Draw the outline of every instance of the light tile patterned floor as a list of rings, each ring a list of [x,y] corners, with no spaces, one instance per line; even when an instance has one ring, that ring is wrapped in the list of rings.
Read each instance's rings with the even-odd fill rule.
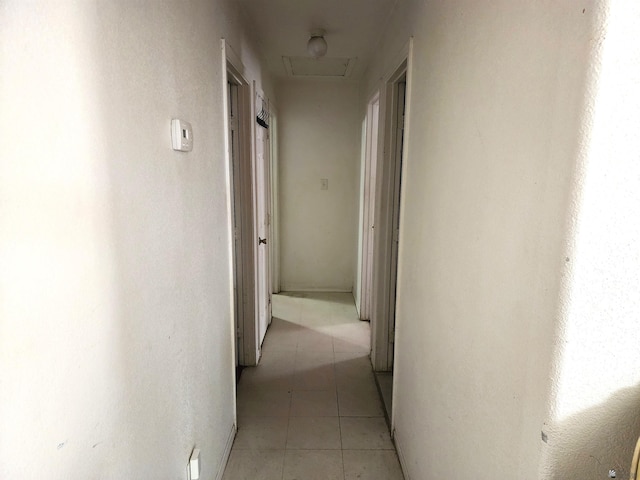
[[[403,480],[401,469],[384,420],[382,407],[368,356],[370,336],[369,324],[358,320],[351,294],[333,293],[292,293],[273,296],[273,321],[265,338],[260,366],[243,370],[238,387],[238,431],[223,480]]]

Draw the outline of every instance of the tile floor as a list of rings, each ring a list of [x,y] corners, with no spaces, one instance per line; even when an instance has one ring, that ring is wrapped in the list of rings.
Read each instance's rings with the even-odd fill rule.
[[[238,430],[223,480],[402,480],[403,476],[383,415],[382,407],[369,360],[369,324],[358,320],[351,294],[331,293],[292,293],[273,296],[273,320],[265,338],[260,365],[243,371],[238,387]]]

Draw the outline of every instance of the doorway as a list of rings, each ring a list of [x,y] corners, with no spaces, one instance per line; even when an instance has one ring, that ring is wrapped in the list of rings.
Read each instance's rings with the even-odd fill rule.
[[[233,286],[233,327],[235,334],[235,360],[238,374],[242,366],[256,366],[260,359],[261,344],[271,320],[271,280],[269,246],[269,236],[271,212],[271,178],[269,120],[269,103],[264,94],[258,91],[255,80],[251,85],[243,76],[244,66],[228,43],[223,39],[221,43],[223,55],[223,83],[225,90],[223,105],[227,135],[225,140],[228,165],[229,205],[231,254],[232,258],[231,278]]]
[[[372,361],[375,372],[391,372],[393,368],[395,337],[395,307],[399,236],[400,232],[400,208],[401,182],[405,140],[405,111],[407,84],[407,62],[405,59],[390,77],[384,89],[384,111],[382,124],[384,152],[377,165],[374,241],[371,317],[372,327]]]
[[[360,228],[361,244],[359,296],[359,316],[361,320],[371,320],[371,312],[373,277],[373,261],[374,245],[376,182],[376,166],[378,159],[378,139],[380,96],[378,91],[368,104],[365,127],[364,160],[362,170],[362,182],[361,215]]]
[[[271,294],[276,294],[280,292],[280,262],[279,219],[278,190],[279,186],[278,167],[278,119],[276,110],[270,104],[269,115],[270,165],[271,181],[270,185],[271,199],[271,211],[269,219],[269,231],[271,238],[269,252],[270,256],[271,278]]]
[[[411,40],[404,54],[394,70],[389,74],[380,94],[380,149],[383,153],[378,160],[375,186],[376,196],[374,222],[373,269],[372,284],[371,317],[372,347],[371,358],[390,429],[393,435],[392,403],[394,383],[393,374],[396,337],[396,289],[398,269],[398,255],[401,232],[401,206],[403,165],[407,157],[406,145],[407,137],[407,108],[409,104],[408,84],[411,47]]]
[[[236,366],[255,365],[258,359],[252,339],[255,335],[255,248],[252,241],[255,237],[254,220],[253,171],[250,152],[247,146],[250,140],[250,131],[247,127],[248,114],[250,106],[248,102],[249,87],[238,72],[229,64],[227,81],[229,162],[231,193],[231,201],[233,249],[234,323],[236,335]]]
[[[398,255],[400,226],[400,205],[402,182],[402,170],[404,142],[406,100],[406,65],[405,72],[393,85],[393,97],[396,101],[393,106],[392,139],[392,152],[394,168],[393,177],[391,228],[391,249],[389,273],[390,273],[389,286],[388,319],[388,337],[387,364],[392,370],[394,362],[395,330],[395,315],[397,284]]]
[[[227,148],[231,242],[233,298],[233,326],[235,334],[235,352],[236,374],[245,366],[255,366],[259,361],[257,284],[258,280],[258,234],[256,199],[256,167],[253,154],[252,141],[254,137],[252,117],[252,88],[241,73],[245,70],[237,56],[224,40],[222,40],[224,72],[223,84],[225,88],[224,107],[227,130]]]

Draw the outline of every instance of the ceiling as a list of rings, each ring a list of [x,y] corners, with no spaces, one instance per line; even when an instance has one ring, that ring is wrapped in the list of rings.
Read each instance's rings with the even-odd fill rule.
[[[320,28],[325,29],[325,39],[328,45],[327,61],[350,60],[351,65],[345,77],[336,77],[354,81],[361,77],[385,27],[390,14],[398,0],[238,0],[246,14],[248,26],[252,30],[267,64],[268,71],[276,78],[283,79],[291,76],[291,62],[282,57],[309,57],[306,47],[311,31]],[[319,63],[318,72],[329,71]],[[302,78],[316,78],[307,72]]]

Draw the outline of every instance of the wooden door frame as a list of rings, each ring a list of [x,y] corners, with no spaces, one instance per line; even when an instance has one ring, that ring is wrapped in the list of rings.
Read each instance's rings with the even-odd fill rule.
[[[396,95],[398,82],[406,76],[404,144],[402,155],[402,168],[400,174],[404,178],[407,167],[411,96],[411,74],[413,42],[411,38],[390,69],[380,93],[380,129],[376,185],[375,221],[374,240],[371,322],[371,359],[374,370],[382,372],[392,371],[394,360],[390,354],[389,341],[397,341],[399,328],[396,321],[394,340],[390,334],[390,316],[397,314],[395,306],[390,304],[391,289],[396,287],[391,278],[398,278],[390,272],[393,241],[393,230],[395,155],[396,126],[394,122],[397,100]],[[400,246],[401,248],[402,221],[401,217],[400,222]],[[402,198],[400,198],[400,211],[402,212]],[[397,273],[402,268],[399,261]],[[402,259],[399,250],[398,259]]]
[[[221,39],[222,59],[223,108],[225,135],[225,154],[227,173],[230,258],[230,277],[233,287],[231,292],[233,345],[234,356],[242,367],[256,365],[259,359],[256,341],[257,336],[256,297],[256,261],[254,240],[256,239],[254,197],[254,161],[252,121],[253,117],[252,87],[244,76],[244,66],[228,43]],[[229,141],[229,111],[228,82],[238,85],[238,105],[240,113],[239,125],[240,167],[240,179],[233,175],[234,167]],[[237,232],[234,225],[235,205],[236,194],[242,201],[241,225]],[[236,249],[235,235],[239,236],[240,252]],[[241,271],[237,271],[237,265],[241,265]]]

